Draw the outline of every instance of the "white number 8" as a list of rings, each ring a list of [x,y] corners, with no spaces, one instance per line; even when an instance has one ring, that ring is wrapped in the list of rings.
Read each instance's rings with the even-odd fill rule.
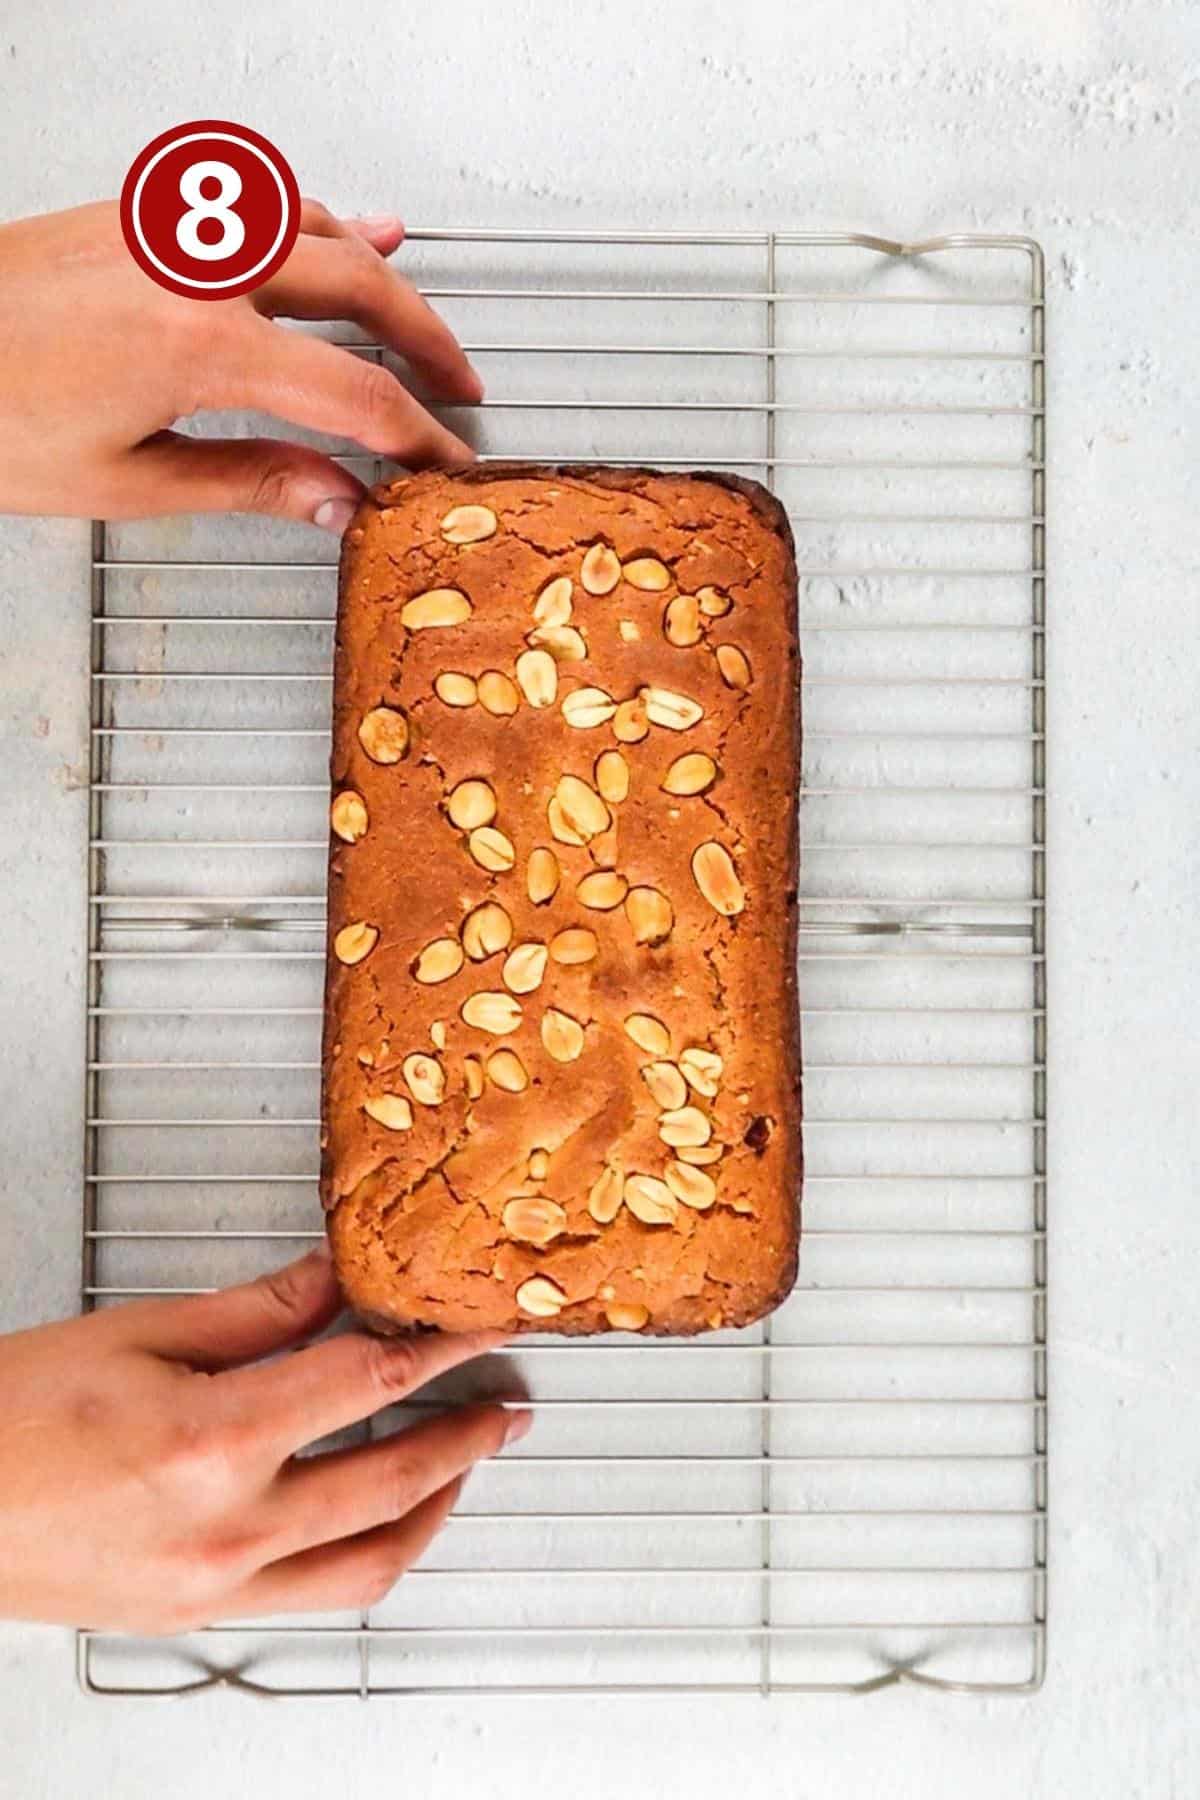
[[[242,219],[232,209],[243,192],[243,182],[236,169],[220,160],[198,160],[185,170],[179,181],[179,193],[189,208],[180,218],[176,227],[177,243],[184,254],[197,260],[211,262],[224,260],[236,254],[245,242],[246,229]],[[221,235],[215,242],[205,242],[198,234],[198,221],[212,219],[220,222]],[[214,199],[206,198],[200,191],[204,179],[216,179],[221,190]]]

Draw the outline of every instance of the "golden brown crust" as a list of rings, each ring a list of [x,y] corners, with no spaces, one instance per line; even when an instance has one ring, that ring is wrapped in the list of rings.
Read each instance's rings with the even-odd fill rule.
[[[717,475],[496,463],[421,475],[374,490],[343,541],[334,691],[333,792],[324,1074],[322,1192],[339,1275],[350,1305],[380,1330],[415,1325],[596,1332],[622,1324],[671,1335],[749,1323],[780,1303],[795,1279],[801,1164],[796,928],[799,657],[795,621],[796,577],[786,514],[757,484]],[[590,688],[623,702],[657,689],[649,720],[607,715],[573,729],[571,694]],[[516,668],[538,626],[532,607],[551,579],[571,581],[570,609],[537,648],[555,653]],[[660,785],[683,756],[712,758],[719,772],[702,793],[670,793]],[[546,945],[565,929],[593,932],[595,958],[568,964],[516,945]],[[552,851],[560,880],[553,897],[535,905],[527,886],[533,848]],[[680,1172],[664,1134],[721,1146],[720,1161]],[[496,941],[467,916],[486,901],[504,908],[505,948],[476,961]],[[635,1013],[662,1021],[670,1049],[641,1048],[624,1024]],[[617,1170],[616,1214],[588,1196],[608,1167]],[[669,785],[703,783],[705,766],[693,760]],[[484,688],[493,711],[471,689],[487,669],[508,679]],[[592,563],[584,586],[583,558],[597,544],[616,552]]]

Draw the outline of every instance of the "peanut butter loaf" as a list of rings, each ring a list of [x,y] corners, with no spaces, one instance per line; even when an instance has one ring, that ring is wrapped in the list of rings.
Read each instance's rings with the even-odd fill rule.
[[[343,542],[335,670],[328,954],[323,1086],[322,1195],[339,1276],[348,1302],[374,1326],[689,1333],[752,1322],[781,1301],[795,1278],[801,1169],[796,923],[799,690],[795,569],[786,514],[762,487],[723,475],[499,464],[416,476],[374,491]]]

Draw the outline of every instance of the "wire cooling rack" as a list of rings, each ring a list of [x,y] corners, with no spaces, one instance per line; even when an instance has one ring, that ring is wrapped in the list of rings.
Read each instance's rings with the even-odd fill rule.
[[[224,1685],[277,1694],[875,1690],[899,1682],[1003,1692],[1035,1687],[1044,1671],[1046,1554],[1045,1181],[1044,289],[1042,253],[1028,239],[960,236],[912,246],[857,235],[412,232],[405,258],[486,374],[490,400],[475,424],[482,455],[731,468],[766,481],[788,506],[797,540],[805,666],[801,992],[804,1017],[807,1176],[801,1273],[794,1293],[765,1326],[683,1342],[525,1340],[489,1377],[527,1380],[538,1410],[531,1438],[472,1477],[458,1512],[417,1569],[371,1613],[253,1623],[155,1643],[81,1633],[79,1676],[92,1693],[145,1695]],[[336,546],[254,520],[94,527],[84,1306],[221,1284],[278,1263],[321,1229],[316,1184],[330,656]]]

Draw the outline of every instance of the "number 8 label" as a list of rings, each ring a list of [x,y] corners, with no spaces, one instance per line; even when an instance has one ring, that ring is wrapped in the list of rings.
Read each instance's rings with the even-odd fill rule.
[[[233,256],[242,248],[246,237],[245,225],[232,208],[243,193],[243,182],[236,169],[226,162],[215,160],[203,160],[192,164],[184,172],[179,183],[180,195],[189,205],[176,226],[176,241],[185,255],[204,261],[221,261]],[[213,241],[201,240],[198,228],[200,221],[219,221],[220,235]],[[217,181],[219,190],[214,197],[205,197],[203,183]]]
[[[252,291],[270,278],[289,256],[299,230],[301,205],[294,173],[276,148],[250,128],[224,121],[205,120],[176,127],[148,144],[133,162],[122,188],[120,208],[123,235],[133,258],[151,279],[173,293],[195,299],[232,298]]]

